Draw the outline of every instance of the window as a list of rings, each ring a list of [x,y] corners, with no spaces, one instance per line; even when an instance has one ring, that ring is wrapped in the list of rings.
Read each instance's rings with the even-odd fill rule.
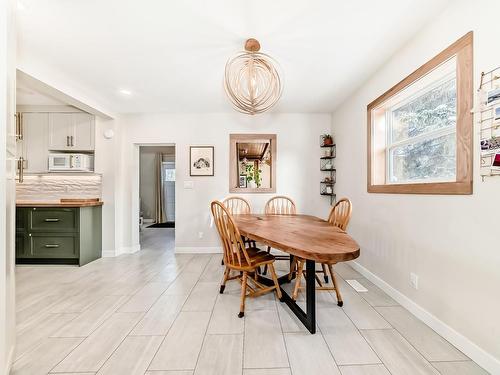
[[[470,112],[472,108],[472,33],[469,33],[368,105],[368,192],[381,193],[463,194],[472,194],[472,116]]]

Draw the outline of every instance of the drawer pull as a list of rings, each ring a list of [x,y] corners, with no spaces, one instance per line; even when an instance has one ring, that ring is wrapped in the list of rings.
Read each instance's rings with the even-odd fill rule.
[[[46,244],[45,247],[48,248],[58,248],[61,246],[58,244]]]
[[[57,218],[47,218],[46,217],[45,222],[59,222],[59,219]]]

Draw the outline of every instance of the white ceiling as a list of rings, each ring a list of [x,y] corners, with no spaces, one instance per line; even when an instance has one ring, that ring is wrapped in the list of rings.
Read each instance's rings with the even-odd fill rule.
[[[261,43],[263,52],[270,54],[280,63],[284,76],[284,95],[274,111],[283,112],[330,112],[369,77],[385,61],[431,19],[437,15],[450,0],[365,0],[351,1],[329,0],[246,0],[186,0],[178,1],[156,0],[20,0],[18,50],[19,65],[29,73],[39,71],[64,77],[72,87],[77,87],[100,103],[118,113],[142,112],[224,112],[232,110],[223,90],[222,79],[225,63],[231,55],[241,50],[247,37],[256,37]],[[133,94],[129,97],[118,93],[118,89],[129,89]]]

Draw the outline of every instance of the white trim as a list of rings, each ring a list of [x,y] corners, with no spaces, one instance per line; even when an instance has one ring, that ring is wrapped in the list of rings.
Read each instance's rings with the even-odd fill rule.
[[[185,246],[177,247],[176,245],[175,249],[175,253],[184,254],[184,253],[189,254],[209,254],[222,253],[222,248],[220,247],[198,247],[194,246],[190,247],[183,247]]]
[[[10,374],[13,366],[14,361],[15,345],[12,345],[12,346],[10,349],[6,359],[6,370],[5,374]]]
[[[380,288],[396,301],[404,307],[415,316],[435,331],[460,350],[487,371],[493,374],[500,374],[500,360],[495,357],[484,350],[467,338],[430,313],[405,295],[394,288],[378,276],[374,274],[363,266],[356,262],[349,262],[352,267]]]
[[[116,254],[115,250],[102,250],[102,257],[115,257],[116,255]]]
[[[121,247],[120,249],[116,250],[102,250],[102,257],[116,257],[123,254],[132,254],[137,252],[141,250],[141,246],[140,244],[136,244],[136,245],[128,247]]]

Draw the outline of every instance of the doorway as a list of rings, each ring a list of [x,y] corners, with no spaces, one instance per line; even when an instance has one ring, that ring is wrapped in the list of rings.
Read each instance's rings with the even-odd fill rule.
[[[175,237],[175,146],[140,145],[139,148],[139,206],[140,240],[141,248],[149,247],[154,243],[174,243]]]

